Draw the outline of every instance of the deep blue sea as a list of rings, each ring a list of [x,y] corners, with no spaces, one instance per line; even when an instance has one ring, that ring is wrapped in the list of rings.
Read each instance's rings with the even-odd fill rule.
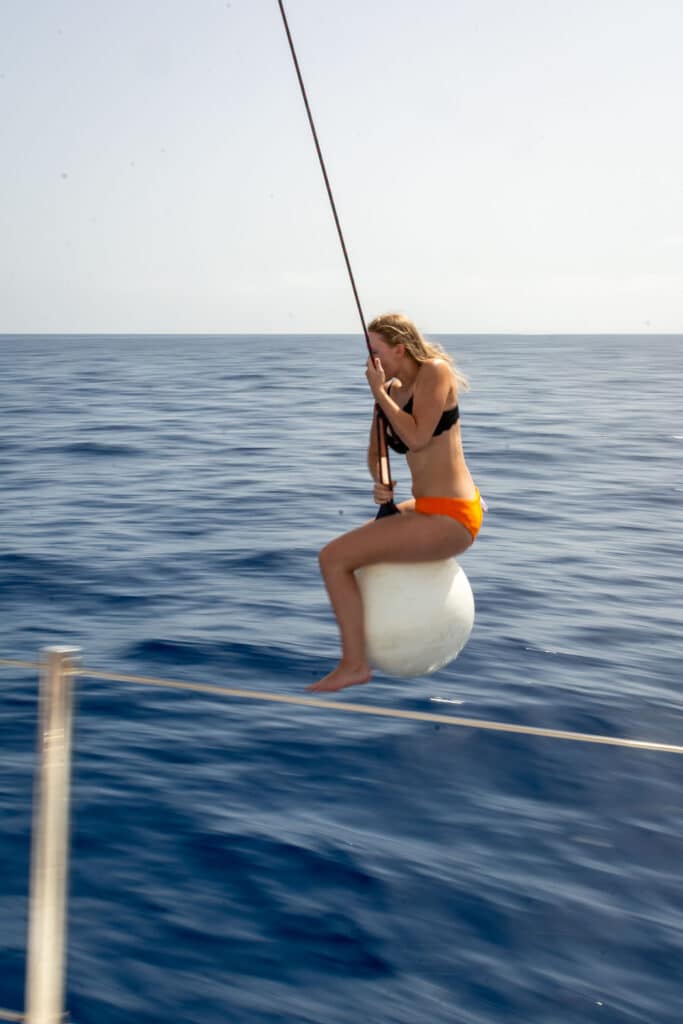
[[[77,682],[67,1005],[74,1024],[579,1024],[679,1024],[683,999],[683,757],[82,679]],[[78,644],[89,667],[297,695],[336,663],[337,633],[318,573],[317,551],[328,539],[375,514],[364,457],[371,411],[362,338],[341,336],[4,337],[0,338],[0,657],[35,660],[45,644]],[[330,699],[588,732],[681,743],[683,646],[683,337],[443,337],[473,385],[461,399],[465,454],[490,510],[480,537],[461,559],[476,598],[475,629],[460,658],[433,676],[406,682],[383,677]],[[23,1005],[29,842],[37,709],[35,673],[0,667],[2,735],[0,762],[0,1006],[19,1012]],[[408,497],[406,465],[392,457],[400,498]]]

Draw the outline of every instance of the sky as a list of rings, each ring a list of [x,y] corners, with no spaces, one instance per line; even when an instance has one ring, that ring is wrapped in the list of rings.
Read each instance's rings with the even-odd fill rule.
[[[683,133],[680,128],[683,90],[683,1],[665,0],[286,0],[286,8],[366,318],[386,311],[403,311],[432,333],[683,333]],[[0,333],[351,333],[361,329],[276,0],[3,0],[0,11]]]

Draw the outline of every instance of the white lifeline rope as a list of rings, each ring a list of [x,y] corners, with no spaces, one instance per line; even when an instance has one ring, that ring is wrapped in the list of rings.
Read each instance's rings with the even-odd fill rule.
[[[683,745],[589,734],[438,714],[429,712],[409,711],[347,702],[337,703],[321,698],[286,695],[223,687],[215,685],[101,671],[75,667],[72,674],[89,678],[138,684],[181,690],[185,690],[249,700],[265,701],[320,708],[333,712],[362,714],[524,735],[667,753],[683,754]],[[37,663],[0,659],[0,665],[37,669],[42,667]]]
[[[20,1013],[16,1013],[12,1011],[0,1008],[0,1021],[21,1022],[24,1020],[24,1015]]]

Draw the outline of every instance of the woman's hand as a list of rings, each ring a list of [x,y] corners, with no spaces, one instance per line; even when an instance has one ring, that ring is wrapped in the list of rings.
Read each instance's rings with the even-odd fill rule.
[[[381,505],[393,500],[393,494],[396,481],[392,481],[391,486],[386,485],[378,482],[375,483],[373,492],[375,504],[376,503]]]
[[[366,377],[374,397],[377,399],[380,393],[385,390],[386,380],[385,374],[380,359],[378,358],[369,357],[367,362]]]

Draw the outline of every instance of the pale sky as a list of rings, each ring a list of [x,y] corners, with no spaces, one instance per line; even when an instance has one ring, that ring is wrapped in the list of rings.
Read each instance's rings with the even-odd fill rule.
[[[287,11],[366,315],[400,309],[432,333],[683,332],[683,0],[287,0]],[[276,0],[2,0],[0,7],[0,332],[357,332],[359,324]]]

